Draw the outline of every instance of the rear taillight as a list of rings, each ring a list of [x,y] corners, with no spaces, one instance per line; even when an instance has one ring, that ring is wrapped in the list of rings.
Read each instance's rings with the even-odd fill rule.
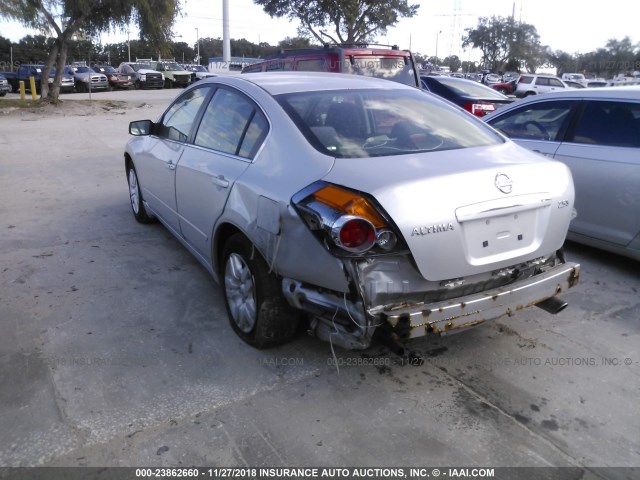
[[[332,226],[332,238],[336,245],[348,251],[356,253],[361,253],[369,250],[374,246],[376,239],[376,229],[369,221],[362,218],[348,215],[342,215]]]
[[[337,254],[362,254],[367,253],[380,254],[394,251],[399,243],[398,237],[393,226],[373,199],[362,193],[323,182],[317,182],[292,197],[293,203],[298,212],[307,225],[325,244],[332,251]]]
[[[464,108],[471,113],[476,116],[482,117],[494,111],[495,111],[495,105],[488,103],[468,103],[464,104]]]

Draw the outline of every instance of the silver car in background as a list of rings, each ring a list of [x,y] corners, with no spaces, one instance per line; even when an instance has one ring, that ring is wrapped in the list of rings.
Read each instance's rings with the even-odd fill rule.
[[[155,123],[148,120],[132,122],[124,157],[134,218],[143,223],[158,218],[222,285],[231,326],[244,341],[261,349],[292,339],[303,314],[316,336],[348,349],[365,349],[375,336],[401,350],[398,340],[460,330],[537,304],[549,311],[558,311],[567,305],[556,296],[578,283],[579,265],[565,261],[562,249],[574,206],[573,184],[567,167],[521,148],[463,111],[419,89],[379,79],[337,73],[263,73],[201,80],[181,94]]]
[[[91,68],[87,66],[77,66],[74,65],[65,67],[65,72],[74,77],[75,88],[78,93],[85,93],[90,91],[98,91],[111,90],[107,76],[101,73],[95,71]]]
[[[640,260],[640,86],[624,87],[573,90],[524,99],[483,118],[485,121],[526,148],[563,162],[570,168],[575,183],[577,218],[572,221],[568,239]]]

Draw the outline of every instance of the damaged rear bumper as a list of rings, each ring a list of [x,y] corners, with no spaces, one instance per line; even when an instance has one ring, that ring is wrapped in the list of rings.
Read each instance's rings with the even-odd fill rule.
[[[566,291],[578,283],[580,272],[580,264],[568,262],[557,266],[550,270],[509,286],[497,288],[480,293],[432,304],[388,305],[371,310],[369,313],[386,321],[395,335],[401,339],[420,337],[433,333],[444,334],[474,326],[488,320],[496,319],[506,315],[510,316],[516,312],[535,305]]]

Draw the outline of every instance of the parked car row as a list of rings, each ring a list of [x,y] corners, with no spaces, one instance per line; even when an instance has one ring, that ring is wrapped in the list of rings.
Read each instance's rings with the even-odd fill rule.
[[[65,93],[76,92],[82,93],[90,91],[108,91],[114,89],[169,88],[180,87],[184,88],[196,81],[216,75],[207,71],[206,67],[198,65],[181,65],[172,61],[161,61],[139,60],[135,62],[123,62],[117,69],[112,66],[99,64],[88,66],[82,62],[64,67],[61,85],[61,92]],[[20,66],[16,72],[0,72],[0,96],[19,89],[19,82],[23,81],[27,90],[30,89],[29,77],[34,77],[37,93],[40,93],[41,73],[45,66],[41,64],[26,64]],[[54,67],[50,72],[49,83],[54,81],[56,71]]]

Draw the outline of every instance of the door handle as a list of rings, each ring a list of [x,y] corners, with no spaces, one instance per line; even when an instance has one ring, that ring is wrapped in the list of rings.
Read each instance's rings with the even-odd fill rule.
[[[212,183],[216,185],[221,187],[226,188],[229,186],[229,181],[224,178],[224,175],[220,175],[212,177]]]
[[[176,166],[170,159],[165,166],[170,170],[175,170]]]
[[[550,157],[553,157],[553,155],[549,153],[540,151],[540,150],[535,149],[531,151]]]

